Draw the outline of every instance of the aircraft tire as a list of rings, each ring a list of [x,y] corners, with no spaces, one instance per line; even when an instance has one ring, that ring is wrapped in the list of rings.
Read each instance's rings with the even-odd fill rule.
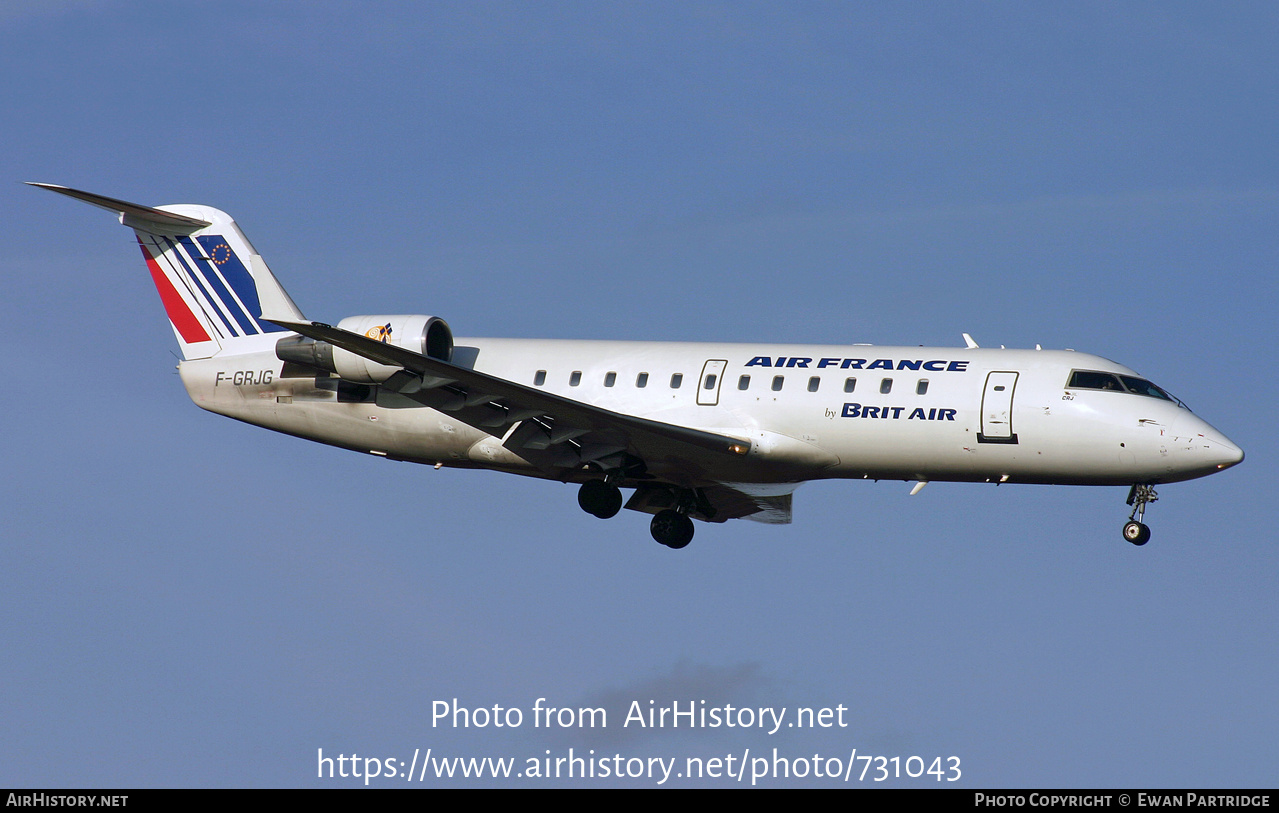
[[[1129,521],[1124,526],[1123,531],[1123,535],[1125,539],[1134,545],[1139,546],[1145,545],[1149,541],[1151,534],[1149,527],[1142,523],[1134,521]]]
[[[583,484],[579,491],[578,498],[579,506],[585,511],[601,519],[608,519],[614,516],[621,510],[623,501],[621,493],[617,487],[602,480],[589,480]]]
[[[653,538],[661,544],[674,549],[682,549],[690,543],[694,535],[695,530],[691,519],[669,508],[656,514],[651,522],[650,528]]]

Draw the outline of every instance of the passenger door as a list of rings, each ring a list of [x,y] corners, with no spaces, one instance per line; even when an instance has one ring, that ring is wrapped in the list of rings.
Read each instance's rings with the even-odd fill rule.
[[[1017,444],[1018,440],[1012,425],[1014,389],[1019,373],[1007,371],[996,371],[988,374],[983,395],[981,413],[981,428],[978,434],[978,442]]]
[[[722,383],[723,372],[727,364],[727,360],[708,360],[703,367],[697,393],[697,404],[713,406],[718,405],[719,390]]]

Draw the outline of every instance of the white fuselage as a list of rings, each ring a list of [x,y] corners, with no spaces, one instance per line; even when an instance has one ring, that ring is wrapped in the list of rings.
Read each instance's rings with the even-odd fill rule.
[[[794,486],[814,479],[857,478],[1130,486],[1124,539],[1142,546],[1151,534],[1141,517],[1157,496],[1152,485],[1200,477],[1239,463],[1244,452],[1150,381],[1104,358],[1070,351],[981,349],[967,335],[965,348],[482,339],[456,340],[444,319],[421,314],[357,315],[331,325],[306,318],[229,215],[203,205],[145,206],[59,185],[34,184],[114,213],[133,230],[185,361],[178,366],[189,395],[204,409],[281,432],[382,457],[445,466],[485,468],[581,484],[577,500],[583,511],[605,520],[624,508],[653,514],[649,530],[660,544],[681,549],[694,537],[692,518],[716,523],[739,517],[771,523],[790,522]],[[635,489],[624,504],[621,488]]]
[[[1132,370],[1097,356],[1069,351],[869,346],[827,346],[496,339],[457,339],[453,359],[456,364],[620,413],[748,440],[751,452],[715,471],[699,473],[698,482],[777,483],[839,478],[1117,485],[1168,483],[1203,476],[1242,460],[1242,452],[1221,433],[1174,401],[1126,392],[1066,387],[1074,369],[1136,375]],[[190,397],[202,408],[292,435],[401,460],[498,469],[536,476],[548,475],[502,445],[501,439],[376,385],[361,387],[327,376],[288,370],[274,354],[274,337],[263,337],[262,351],[183,362],[179,367]]]

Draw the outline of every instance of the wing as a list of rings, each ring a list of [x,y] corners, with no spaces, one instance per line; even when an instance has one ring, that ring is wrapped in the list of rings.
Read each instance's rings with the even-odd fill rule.
[[[758,484],[744,483],[721,483],[697,489],[695,495],[699,504],[696,515],[708,521],[721,522],[737,517],[768,524],[790,524],[792,516],[792,495],[799,483]],[[676,507],[671,492],[666,488],[640,485],[624,507],[628,509],[653,514],[667,508]]]
[[[792,520],[792,494],[798,483],[780,484],[724,484],[706,489],[708,499],[716,506],[726,519],[739,517],[767,524],[790,524]]]
[[[555,478],[572,479],[571,472],[593,462],[605,470],[625,470],[629,477],[651,477],[691,489],[722,478],[746,457],[752,446],[749,440],[613,412],[438,359],[322,323],[270,319],[277,324],[315,340],[323,341],[378,363],[401,368],[381,385],[421,404],[454,415],[458,420],[503,439],[503,446]]]

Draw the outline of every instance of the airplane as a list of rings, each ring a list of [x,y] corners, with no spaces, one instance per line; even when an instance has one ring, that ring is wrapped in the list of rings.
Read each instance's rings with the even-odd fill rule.
[[[628,509],[649,514],[652,538],[671,549],[685,548],[694,536],[693,520],[718,523],[737,518],[780,524],[791,522],[793,491],[806,481],[834,478],[913,481],[912,496],[931,481],[1129,486],[1123,538],[1140,547],[1151,537],[1144,510],[1158,498],[1154,486],[1202,477],[1241,463],[1244,451],[1179,400],[1126,366],[1083,352],[982,348],[965,333],[963,348],[455,338],[445,320],[431,315],[377,314],[345,317],[334,326],[306,318],[229,215],[202,205],[144,206],[53,184],[30,184],[112,211],[134,232],[184,358],[177,367],[190,398],[205,410],[287,434],[384,458],[443,467],[480,468],[578,484],[578,505],[603,520]]]

